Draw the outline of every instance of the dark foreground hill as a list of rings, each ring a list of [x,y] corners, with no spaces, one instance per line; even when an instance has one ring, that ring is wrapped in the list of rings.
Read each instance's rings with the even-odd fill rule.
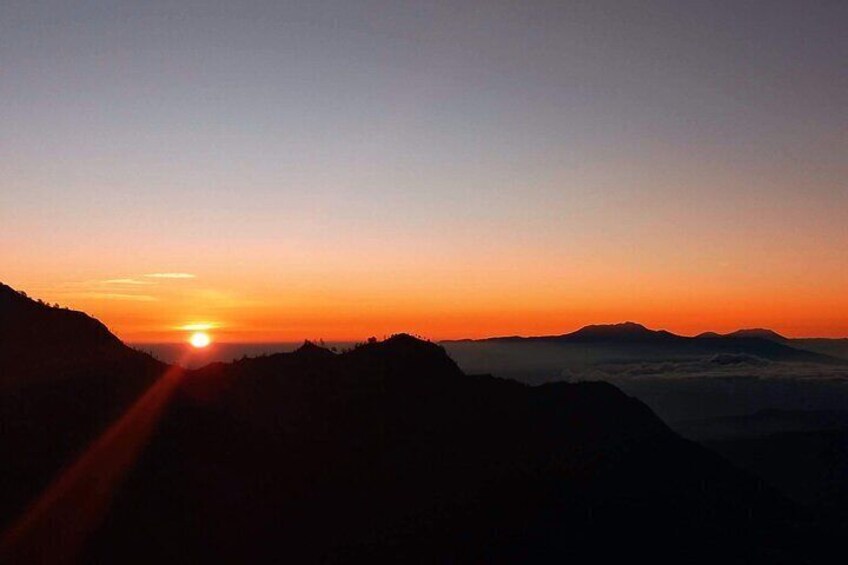
[[[46,486],[58,469],[72,461],[86,445],[114,420],[164,371],[165,367],[150,357],[126,346],[101,323],[81,312],[58,308],[33,300],[5,285],[0,284],[0,529],[22,510],[25,504]]]
[[[83,369],[112,366],[117,370],[133,364],[154,364],[149,356],[127,347],[100,322],[82,312],[61,308],[34,300],[4,284],[0,283],[0,370],[0,390],[32,385],[44,381],[52,381]]]
[[[794,505],[761,482],[711,452],[674,434],[643,404],[606,383],[557,383],[534,387],[496,378],[464,374],[439,346],[402,335],[337,354],[310,344],[293,353],[215,365],[183,374],[156,431],[115,493],[99,528],[88,537],[79,561],[96,563],[303,562],[558,562],[571,557],[602,562],[624,558],[663,562],[789,563],[814,562],[828,550],[828,542]],[[2,477],[7,524],[16,500],[38,483],[23,471],[31,468],[39,477],[58,470],[64,459],[53,452],[55,445],[66,457],[111,412],[122,406],[159,365],[148,358],[124,351],[100,366],[96,360],[102,338],[78,336],[80,349],[70,358],[90,361],[62,369],[59,380],[39,373],[35,387],[14,387],[15,400],[2,405],[4,461],[17,461]],[[79,525],[72,512],[52,521],[35,550],[45,548]],[[80,492],[98,493],[105,488],[94,473]]]
[[[106,524],[90,545],[86,558],[102,562],[292,561],[545,562],[571,557],[613,558],[640,553],[655,561],[699,562],[720,557],[726,562],[781,562],[810,552],[780,534],[787,527],[802,527],[795,509],[765,485],[702,448],[675,435],[642,404],[604,383],[556,384],[534,387],[488,377],[464,375],[438,346],[403,335],[338,355],[311,345],[293,353],[212,366],[188,374],[178,397],[118,498]]]
[[[684,421],[675,423],[674,428],[685,437],[696,440],[721,454],[742,468],[751,470],[794,500],[810,508],[814,508],[832,524],[848,522],[848,410],[811,411],[763,410],[754,414],[730,417]]]

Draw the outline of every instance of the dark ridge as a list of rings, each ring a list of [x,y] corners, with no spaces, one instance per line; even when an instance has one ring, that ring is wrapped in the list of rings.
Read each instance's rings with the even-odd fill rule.
[[[722,335],[716,332],[710,331],[706,332],[704,332],[694,337],[697,339],[711,339],[723,337]]]
[[[153,366],[157,363],[148,355],[126,346],[99,321],[81,312],[56,307],[34,300],[4,284],[0,283],[0,378],[0,388],[32,385],[43,379],[54,380],[56,376],[97,365],[102,366],[111,365],[118,366],[124,363],[146,363]]]
[[[785,337],[770,329],[756,328],[751,329],[741,329],[726,335],[726,337],[749,338],[757,338],[771,340],[779,342],[789,342],[788,338]]]
[[[130,404],[164,371],[166,366],[147,355],[127,347],[100,322],[84,313],[51,306],[30,298],[0,283],[0,462],[0,528],[17,513],[67,464],[110,423],[119,417]]]
[[[394,335],[383,341],[370,341],[360,345],[352,350],[343,354],[355,357],[359,355],[387,355],[413,359],[418,358],[431,361],[436,360],[441,361],[450,360],[444,348],[437,344],[417,338],[404,333]]]
[[[333,352],[308,340],[307,340],[298,348],[292,354],[303,357],[316,358],[329,358],[335,355]]]
[[[538,352],[522,352],[519,348],[509,352],[508,347],[541,344],[561,347],[561,354],[566,363],[568,356],[604,359],[608,362],[625,362],[629,360],[652,361],[692,358],[707,358],[722,354],[747,355],[773,361],[803,362],[826,364],[844,364],[848,358],[847,352],[844,358],[839,343],[820,343],[815,340],[787,340],[772,332],[765,334],[769,330],[751,330],[733,335],[721,335],[714,332],[707,332],[695,337],[685,337],[663,330],[652,330],[634,322],[626,322],[620,324],[587,326],[571,333],[555,336],[489,338],[480,340],[448,341],[442,343],[457,346],[453,354],[479,361],[480,357],[474,355],[475,347],[484,347],[488,344],[503,348],[498,353],[518,357],[537,354]],[[479,349],[479,355],[487,355],[486,349]],[[527,364],[532,365],[534,359],[524,358]],[[497,367],[484,367],[488,371],[494,371]],[[557,354],[549,351],[545,355]]]
[[[22,343],[38,340],[50,340],[59,337],[70,339],[86,340],[90,343],[121,345],[120,341],[100,322],[84,313],[56,306],[31,298],[24,293],[16,290],[0,282],[0,329],[5,342],[12,340]],[[72,330],[81,330],[77,336]]]
[[[665,341],[685,338],[664,330],[651,330],[640,324],[633,322],[624,322],[616,324],[605,324],[585,326],[573,332],[559,335],[533,336],[508,336],[485,338],[476,340],[472,339],[443,340],[443,343],[472,343],[495,342],[577,342],[600,341],[654,341]]]
[[[759,337],[741,337],[723,336],[718,338],[702,337],[689,339],[693,351],[699,351],[708,352],[712,355],[721,354],[747,355],[773,361],[816,363],[830,365],[840,365],[845,364],[845,360],[800,348],[794,347],[789,344]]]
[[[307,356],[290,353],[207,367],[192,374],[86,557],[91,561],[110,562],[134,547],[140,563],[167,557],[181,561],[232,560],[387,561],[556,561],[569,556],[620,556],[637,548],[652,552],[658,562],[687,555],[689,546],[709,534],[712,546],[703,555],[736,554],[756,556],[762,546],[779,553],[793,551],[777,541],[767,546],[760,538],[796,515],[792,505],[757,480],[734,469],[709,452],[676,436],[644,405],[607,383],[562,383],[533,387],[507,380],[463,374],[440,346],[402,334],[383,341],[373,341],[338,355]],[[655,548],[656,530],[671,540]],[[749,533],[743,541],[733,537],[740,528]],[[622,545],[602,544],[613,535]],[[239,528],[232,528],[232,516],[238,516]]]
[[[582,328],[572,333],[561,336],[565,340],[583,341],[598,340],[661,340],[678,339],[681,337],[663,330],[657,331],[651,330],[640,324],[632,322],[624,322],[624,323],[605,325],[590,325]]]

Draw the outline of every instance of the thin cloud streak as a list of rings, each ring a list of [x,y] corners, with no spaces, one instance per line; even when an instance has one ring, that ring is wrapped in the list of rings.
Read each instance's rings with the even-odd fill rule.
[[[144,276],[149,278],[170,279],[192,279],[196,278],[196,275],[188,273],[176,272],[163,272],[161,273],[155,273],[145,274]]]
[[[152,281],[147,281],[134,279],[130,278],[118,278],[116,279],[108,279],[100,281],[101,284],[114,285],[127,285],[146,286],[153,285],[156,283]]]

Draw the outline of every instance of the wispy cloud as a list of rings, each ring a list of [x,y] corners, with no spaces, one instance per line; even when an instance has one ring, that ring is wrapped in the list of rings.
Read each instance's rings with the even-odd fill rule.
[[[156,282],[135,279],[129,278],[117,278],[115,279],[108,279],[100,281],[100,283],[110,285],[124,285],[143,286],[152,285]]]
[[[144,277],[163,279],[191,279],[196,278],[196,275],[188,273],[178,272],[163,272],[159,273],[153,273],[145,274]]]

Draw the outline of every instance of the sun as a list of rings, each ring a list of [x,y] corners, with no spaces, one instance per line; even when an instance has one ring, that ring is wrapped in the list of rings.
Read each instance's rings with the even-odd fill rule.
[[[202,332],[198,331],[193,333],[189,338],[189,342],[193,347],[198,348],[204,348],[208,346],[211,342],[211,338],[206,332]]]

